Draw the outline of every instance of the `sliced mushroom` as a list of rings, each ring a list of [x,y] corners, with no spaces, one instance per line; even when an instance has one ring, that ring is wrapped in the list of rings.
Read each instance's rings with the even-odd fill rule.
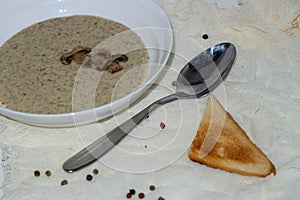
[[[64,54],[63,54],[60,59],[61,63],[65,65],[67,65],[71,64],[72,60],[72,55]]]
[[[112,74],[116,72],[120,71],[124,68],[120,65],[119,64],[119,63],[114,62],[112,63],[108,66],[108,72],[110,72]]]
[[[72,56],[72,60],[74,60],[77,64],[81,65],[84,61],[86,59],[87,55],[83,53],[76,53]]]
[[[83,66],[88,67],[92,67],[100,71],[108,70],[110,73],[114,73],[123,69],[123,67],[119,65],[119,62],[126,62],[128,61],[128,57],[125,55],[121,54],[115,55],[110,55],[112,54],[108,51],[104,49],[95,49],[88,55],[90,55],[89,58],[88,58],[84,61]]]
[[[120,62],[127,62],[128,61],[128,57],[126,55],[123,54],[119,55],[114,56],[113,60],[114,58],[113,62],[119,63]]]
[[[77,46],[70,52],[65,53],[61,56],[60,61],[61,59],[62,64],[67,65],[72,64],[70,63],[74,60],[76,63],[81,64],[82,64],[85,59],[88,56],[86,55],[92,51],[90,47]]]

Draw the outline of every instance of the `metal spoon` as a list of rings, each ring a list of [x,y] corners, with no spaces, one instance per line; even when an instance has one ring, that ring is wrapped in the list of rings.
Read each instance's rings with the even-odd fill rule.
[[[236,50],[233,44],[229,43],[220,43],[206,50],[195,57],[191,61],[186,64],[177,77],[176,93],[170,95],[156,101],[122,124],[111,131],[88,146],[67,160],[63,165],[63,169],[69,172],[73,172],[83,168],[97,160],[115,146],[123,138],[138,124],[149,115],[151,111],[160,105],[182,98],[198,98],[203,96],[214,90],[226,76],[230,70],[235,59],[236,54]]]

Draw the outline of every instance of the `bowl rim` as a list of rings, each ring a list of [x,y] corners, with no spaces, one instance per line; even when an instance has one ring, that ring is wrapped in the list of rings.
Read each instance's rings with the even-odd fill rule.
[[[63,113],[44,114],[23,112],[9,109],[0,105],[0,114],[14,120],[27,124],[36,126],[47,127],[66,127],[83,125],[88,124],[107,117],[111,116],[115,113],[120,111],[126,108],[126,106],[120,106],[121,102],[124,102],[124,100],[129,99],[128,105],[137,100],[157,79],[161,73],[169,59],[173,46],[173,31],[171,23],[167,15],[161,7],[153,0],[147,0],[148,3],[155,7],[162,17],[164,17],[166,27],[162,28],[160,26],[159,29],[164,30],[168,32],[168,41],[166,49],[163,50],[165,54],[160,66],[151,77],[138,87],[137,89],[126,95],[109,103],[93,108],[85,110],[73,112]],[[109,112],[102,116],[98,116],[97,112],[106,108]],[[95,118],[92,120],[82,120],[82,118],[89,115],[94,114]],[[66,123],[65,120],[71,117],[73,118],[72,122]],[[56,118],[55,123],[49,122],[49,120],[52,120]],[[76,14],[67,14],[66,16],[71,16]],[[153,28],[157,29],[158,27],[145,27],[148,28]],[[48,19],[57,17],[55,16],[51,16]],[[113,0],[116,1],[123,1],[121,0]],[[130,29],[135,32],[135,29]],[[61,123],[58,122],[62,119]],[[136,0],[130,0],[133,2]],[[101,15],[97,15],[101,17]]]

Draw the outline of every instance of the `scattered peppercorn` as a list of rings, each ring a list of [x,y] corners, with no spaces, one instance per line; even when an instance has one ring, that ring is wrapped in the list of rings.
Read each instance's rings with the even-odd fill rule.
[[[40,176],[40,172],[37,170],[35,170],[34,173],[35,176],[38,177]]]
[[[138,196],[141,200],[142,199],[145,197],[144,193],[139,193]]]
[[[63,186],[68,184],[68,181],[67,180],[63,180],[62,182],[61,180],[61,185]]]
[[[50,170],[47,170],[45,173],[46,176],[50,177],[52,174]]]
[[[154,185],[150,185],[149,188],[152,192],[153,191],[156,189]]]
[[[159,197],[158,200],[166,200],[162,197]]]
[[[86,176],[86,180],[89,181],[91,181],[93,178],[93,176],[89,174]]]
[[[133,195],[137,192],[133,189],[130,189],[129,192],[132,196]]]
[[[147,148],[149,146],[146,145],[143,147]]]
[[[98,169],[94,169],[93,172],[95,175],[99,173],[99,170]]]
[[[165,128],[165,123],[163,122],[160,123],[160,128],[163,129]]]
[[[177,84],[177,82],[176,81],[172,81],[172,86],[176,86]]]
[[[203,34],[202,37],[204,40],[208,39],[208,35],[207,34]]]
[[[129,193],[127,193],[126,196],[127,199],[129,199],[133,196]]]

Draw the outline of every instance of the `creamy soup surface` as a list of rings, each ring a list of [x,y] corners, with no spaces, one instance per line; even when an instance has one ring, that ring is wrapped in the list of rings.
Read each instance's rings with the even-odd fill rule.
[[[12,110],[31,113],[46,114],[51,114],[66,113],[88,109],[100,106],[109,103],[114,100],[123,97],[136,89],[143,83],[147,73],[149,60],[148,53],[142,41],[137,34],[122,24],[96,16],[78,15],[66,17],[54,18],[34,24],[19,32],[3,44],[0,48],[0,102],[2,106]],[[75,56],[67,57],[71,51],[79,47],[84,49],[89,48],[92,52],[82,51]],[[100,62],[103,66],[99,67],[90,62],[89,59],[99,60],[97,55],[105,59]],[[117,66],[121,69],[114,72],[110,71],[111,65]],[[81,63],[76,60],[80,55],[84,58]],[[62,61],[62,56],[66,56],[65,64]],[[125,56],[122,60],[118,59],[121,55]]]

